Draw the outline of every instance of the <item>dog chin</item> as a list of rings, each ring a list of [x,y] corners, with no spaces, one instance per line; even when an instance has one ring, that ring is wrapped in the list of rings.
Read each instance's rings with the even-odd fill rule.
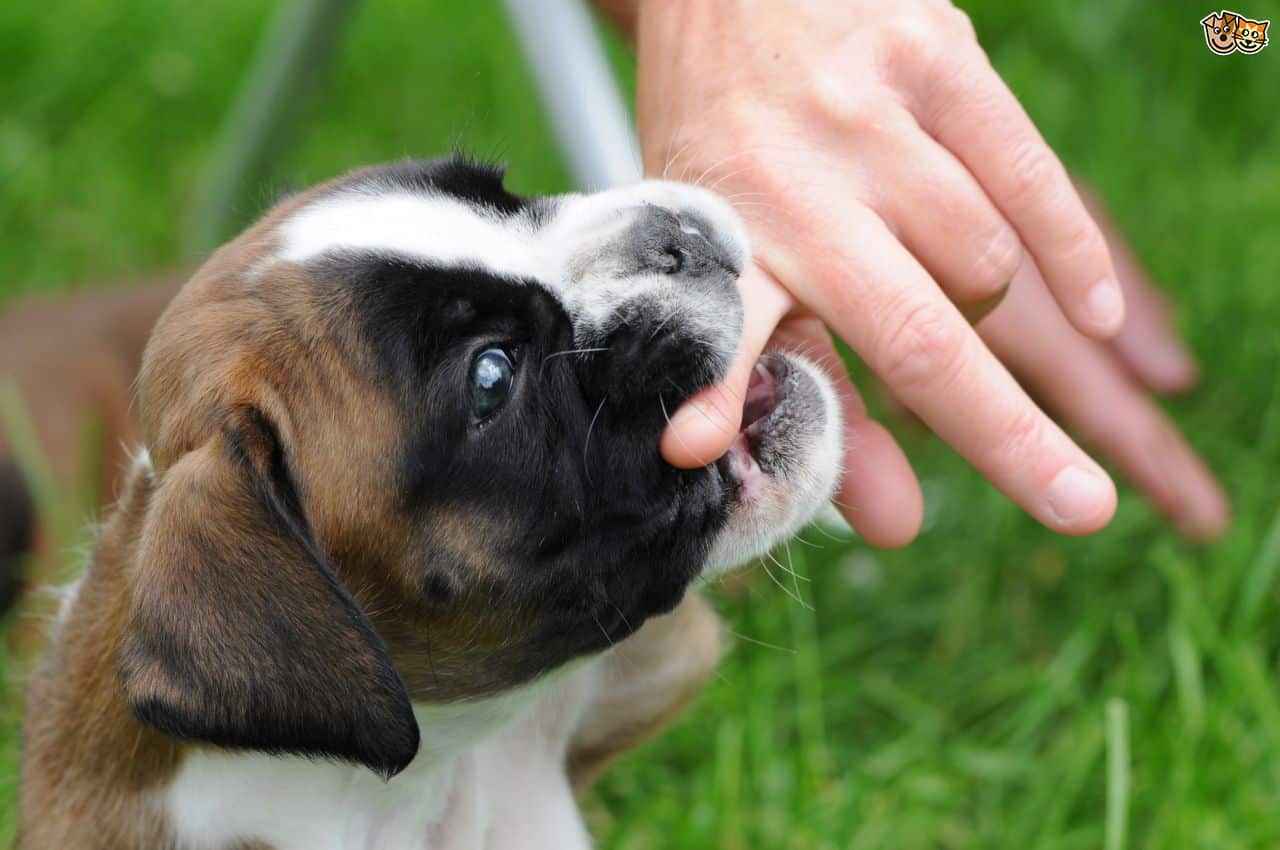
[[[733,495],[727,522],[717,536],[700,578],[709,580],[762,555],[813,521],[833,496],[840,475],[843,450],[840,407],[828,376],[815,364],[793,353],[773,352],[758,361],[745,400],[742,427],[730,451],[713,466]]]

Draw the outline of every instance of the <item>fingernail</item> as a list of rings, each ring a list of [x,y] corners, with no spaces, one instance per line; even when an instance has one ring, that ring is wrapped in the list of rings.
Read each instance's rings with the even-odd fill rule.
[[[1059,472],[1050,483],[1047,494],[1049,510],[1053,517],[1063,528],[1071,530],[1084,525],[1095,519],[1106,506],[1111,488],[1109,482],[1101,474],[1076,466],[1068,466]]]
[[[1123,322],[1124,316],[1123,296],[1117,283],[1109,279],[1094,286],[1086,297],[1086,309],[1090,318],[1099,329],[1107,333],[1118,331]]]

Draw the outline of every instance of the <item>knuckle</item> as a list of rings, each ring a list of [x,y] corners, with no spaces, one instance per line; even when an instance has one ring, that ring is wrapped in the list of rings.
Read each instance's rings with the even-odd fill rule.
[[[881,34],[885,65],[890,68],[911,69],[911,76],[919,81],[936,81],[952,78],[962,71],[966,64],[967,51],[956,44],[955,29],[945,14],[901,15],[882,25]]]
[[[1000,436],[1000,442],[995,454],[1009,465],[1024,464],[1028,458],[1038,457],[1042,454],[1045,438],[1045,422],[1042,415],[1034,408],[1024,408],[1016,413],[1007,427]]]
[[[953,6],[948,6],[942,13],[949,26],[956,32],[968,39],[976,41],[977,37],[976,30],[969,15],[960,8]]]
[[[932,16],[924,15],[900,15],[884,24],[883,34],[889,49],[901,56],[919,59],[924,55],[934,55],[944,40],[940,28]]]
[[[1070,230],[1064,238],[1063,261],[1069,263],[1084,262],[1107,253],[1107,248],[1105,240],[1100,230],[1092,221],[1086,219]]]
[[[944,304],[925,303],[908,310],[884,338],[881,348],[879,361],[883,364],[883,376],[891,386],[908,390],[933,389],[945,384],[959,369],[964,351],[964,333],[967,329],[962,322],[958,322]]]
[[[878,87],[851,87],[843,77],[828,73],[814,75],[808,88],[813,108],[824,121],[833,125],[843,132],[852,132],[862,136],[886,133],[893,117],[894,101]]]
[[[896,89],[914,104],[914,109],[924,117],[949,112],[950,103],[962,97],[969,99],[981,88],[981,63],[975,63],[975,57],[986,58],[975,40],[956,39],[954,26],[941,13],[899,17],[879,25],[874,50],[874,65],[882,81]]]
[[[1044,144],[1034,140],[1029,140],[1022,143],[1016,148],[1010,164],[1010,177],[1014,194],[1020,200],[1041,192],[1049,183],[1056,171],[1057,161]]]

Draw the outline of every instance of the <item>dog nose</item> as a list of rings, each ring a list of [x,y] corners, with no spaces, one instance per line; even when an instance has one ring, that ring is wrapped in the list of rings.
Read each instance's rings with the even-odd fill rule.
[[[646,205],[630,231],[636,258],[641,270],[680,277],[693,282],[708,278],[720,279],[725,273],[735,276],[742,270],[735,268],[726,248],[715,243],[710,226],[689,214],[680,214],[656,205]]]

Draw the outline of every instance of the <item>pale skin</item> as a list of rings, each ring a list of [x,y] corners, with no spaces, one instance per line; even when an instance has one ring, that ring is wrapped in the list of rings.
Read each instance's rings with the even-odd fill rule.
[[[1117,498],[1111,479],[1024,390],[1025,386],[1126,475],[1191,538],[1211,538],[1226,529],[1230,508],[1214,478],[1146,393],[1183,391],[1195,380],[1196,364],[1174,336],[1162,301],[1093,200],[1087,206],[1059,161],[988,61],[966,16],[945,0],[814,0],[808,3],[619,0],[603,4],[635,37],[638,60],[637,113],[646,173],[702,184],[731,200],[748,224],[755,260],[740,281],[746,312],[743,342],[723,383],[699,392],[674,414],[660,446],[666,460],[679,467],[697,467],[722,455],[735,437],[750,369],[771,340],[801,346],[829,364],[844,398],[848,448],[837,506],[864,539],[883,548],[905,545],[919,533],[924,504],[914,472],[889,432],[871,418],[835,355],[829,333],[844,339],[903,403],[1026,512],[1054,531],[1075,535],[1097,532],[1113,517]],[[1001,304],[975,328],[970,324]]]

